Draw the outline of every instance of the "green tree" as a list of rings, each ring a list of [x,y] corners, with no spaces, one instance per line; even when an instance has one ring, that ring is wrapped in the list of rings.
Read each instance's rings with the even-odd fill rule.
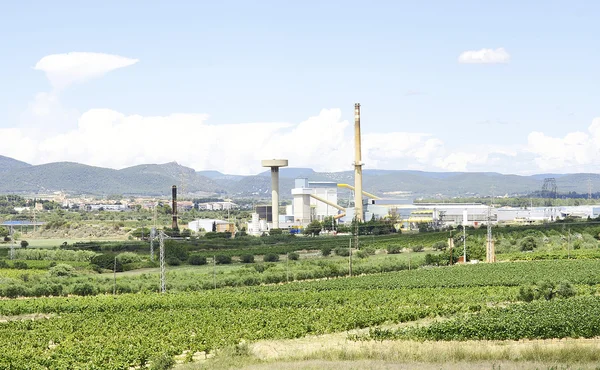
[[[273,236],[276,235],[282,235],[283,233],[284,232],[280,229],[272,229],[269,231],[269,235]]]
[[[322,222],[322,229],[326,230],[327,231],[331,231],[335,230],[335,221],[332,215],[327,217],[325,217]]]
[[[306,235],[318,236],[320,234],[321,230],[321,224],[318,220],[314,220],[305,227],[303,233]]]

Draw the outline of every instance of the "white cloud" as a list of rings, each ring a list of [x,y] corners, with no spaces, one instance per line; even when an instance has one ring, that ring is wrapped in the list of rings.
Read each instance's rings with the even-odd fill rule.
[[[62,89],[75,83],[81,83],[101,76],[113,70],[133,65],[138,62],[138,60],[110,54],[86,52],[69,52],[71,53],[47,55],[38,61],[34,68],[45,72],[47,77],[52,85],[56,89]]]
[[[80,116],[76,128],[36,139],[29,136],[29,131],[13,130],[10,134],[17,140],[27,140],[26,147],[3,148],[3,154],[36,164],[60,161],[75,161],[91,165],[114,168],[121,168],[144,163],[162,163],[175,161],[199,170],[213,169],[236,174],[253,174],[262,171],[260,160],[266,158],[287,158],[293,167],[310,167],[319,171],[340,171],[352,169],[354,141],[352,124],[342,119],[341,109],[323,109],[319,114],[299,123],[254,123],[213,125],[208,122],[208,114],[178,114],[150,117],[138,115],[126,115],[110,109],[91,109]],[[392,132],[388,133],[363,133],[363,159],[367,168],[466,171],[485,164],[491,154],[514,154],[511,150],[502,148],[474,148],[470,151],[453,152],[438,138],[422,133]]]
[[[508,63],[511,57],[509,53],[503,48],[491,49],[485,49],[478,50],[466,51],[460,54],[458,59],[459,63],[474,64],[487,64]]]
[[[580,131],[569,133],[562,138],[550,137],[541,132],[533,132],[529,134],[526,151],[533,154],[538,168],[544,171],[586,171],[590,170],[597,171],[595,167],[599,164],[600,146],[600,118],[595,118],[588,129],[589,133],[581,132]]]

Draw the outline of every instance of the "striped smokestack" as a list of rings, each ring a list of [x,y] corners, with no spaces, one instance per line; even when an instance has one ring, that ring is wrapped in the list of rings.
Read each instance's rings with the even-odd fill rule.
[[[356,102],[355,107],[355,160],[354,164],[355,170],[355,218],[359,221],[363,221],[364,216],[362,198],[362,167],[361,142],[360,115],[360,104]]]
[[[179,230],[178,227],[178,222],[177,201],[177,186],[173,184],[172,189],[172,229],[175,230]]]

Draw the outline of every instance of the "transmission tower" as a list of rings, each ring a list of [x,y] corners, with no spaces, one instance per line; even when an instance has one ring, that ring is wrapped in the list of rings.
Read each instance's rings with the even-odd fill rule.
[[[555,199],[557,196],[557,188],[556,179],[554,178],[545,178],[544,181],[542,188],[542,197],[545,198],[550,198]]]
[[[157,227],[156,229],[157,216],[157,212],[156,207],[157,209],[157,203],[154,207],[153,214],[153,226],[151,230],[150,237],[150,258],[151,262],[154,262],[154,240],[156,237],[156,233]]]
[[[160,231],[158,236],[159,238],[160,250],[159,254],[160,264],[160,271],[161,289],[161,293],[166,293],[166,273],[165,262],[164,243],[164,239],[166,236],[163,231]]]

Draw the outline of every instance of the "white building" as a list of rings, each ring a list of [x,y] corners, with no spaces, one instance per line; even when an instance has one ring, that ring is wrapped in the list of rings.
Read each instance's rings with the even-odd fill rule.
[[[211,232],[213,228],[213,224],[216,224],[218,229],[220,225],[227,225],[230,223],[224,220],[212,219],[198,219],[188,223],[188,228],[193,231],[196,232],[202,231]]]

